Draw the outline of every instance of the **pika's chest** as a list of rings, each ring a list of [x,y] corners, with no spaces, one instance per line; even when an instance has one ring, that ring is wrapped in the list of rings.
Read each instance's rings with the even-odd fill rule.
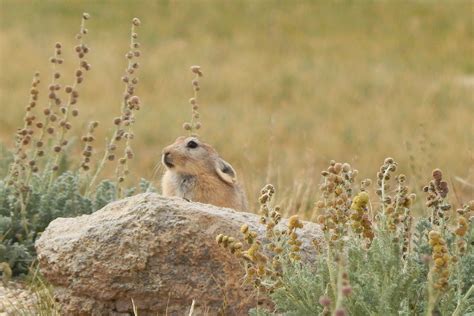
[[[176,180],[176,194],[177,196],[191,200],[193,199],[193,192],[195,189],[197,182],[196,178],[192,176],[178,176]]]

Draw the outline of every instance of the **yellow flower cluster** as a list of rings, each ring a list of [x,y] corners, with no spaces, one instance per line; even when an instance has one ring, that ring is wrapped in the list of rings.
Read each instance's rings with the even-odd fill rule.
[[[260,242],[256,240],[257,236],[256,232],[250,230],[248,224],[243,224],[240,230],[244,236],[244,240],[251,246],[246,250],[243,249],[243,243],[232,237],[222,234],[216,235],[216,241],[218,245],[228,250],[238,258],[242,258],[246,262],[245,269],[246,274],[245,277],[246,282],[254,282],[257,287],[260,283],[259,277],[262,277],[271,273],[266,267],[268,259],[261,250],[262,247]]]
[[[275,188],[271,184],[267,184],[262,190],[261,195],[259,198],[260,208],[260,213],[261,215],[260,219],[260,223],[266,225],[266,238],[272,238],[274,234],[274,228],[281,221],[280,207],[276,205],[273,209],[270,205],[275,192]]]
[[[455,231],[456,236],[457,235],[459,239],[456,241],[456,245],[458,253],[461,256],[465,254],[467,249],[467,243],[465,239],[463,239],[467,232],[469,227],[469,223],[465,216],[460,215],[458,219],[458,225]]]
[[[266,268],[267,263],[269,259],[262,251],[262,246],[260,242],[256,240],[257,236],[256,232],[250,230],[247,224],[243,224],[240,229],[242,234],[244,235],[244,239],[250,246],[247,250],[242,252],[242,258],[248,263],[245,265],[246,277],[245,276],[246,282],[253,280],[258,287],[260,281],[259,277],[262,277],[271,273],[271,271]]]
[[[216,242],[221,246],[229,250],[232,254],[236,254],[238,257],[241,253],[243,247],[242,243],[236,240],[235,238],[221,234],[220,234],[216,236]]]
[[[257,233],[253,231],[250,231],[249,227],[247,224],[243,224],[240,229],[241,232],[244,236],[244,240],[250,245],[252,245],[255,241],[257,237]]]
[[[465,237],[470,227],[470,217],[472,221],[472,217],[474,214],[474,200],[470,201],[461,208],[457,210],[458,215],[457,222],[457,226],[454,232],[457,238],[456,241],[457,255],[462,256],[466,253],[467,247],[467,243]]]
[[[371,240],[375,237],[372,228],[372,224],[367,213],[367,205],[369,201],[369,197],[367,192],[360,192],[353,200],[351,207],[352,212],[350,216],[351,222],[351,226],[354,231],[355,232],[362,235],[362,236]]]
[[[433,286],[436,289],[440,290],[444,290],[448,287],[449,269],[449,265],[450,257],[446,243],[438,231],[433,230],[429,232],[429,243],[433,250],[432,254],[432,258],[434,262],[433,271],[436,276]]]
[[[298,215],[292,215],[288,220],[288,230],[291,231],[292,231],[298,228],[302,228],[303,226],[302,222],[300,220]]]
[[[463,216],[459,216],[458,221],[458,225],[455,231],[455,234],[460,237],[464,237],[468,229],[468,220]]]
[[[299,253],[301,248],[302,242],[298,239],[298,235],[296,232],[297,229],[303,227],[303,224],[299,219],[298,215],[294,215],[289,218],[288,223],[288,229],[287,233],[289,237],[289,239],[288,244],[291,245],[289,257],[293,260],[297,261],[301,259],[301,257]]]
[[[346,225],[349,219],[352,193],[352,185],[357,175],[358,171],[353,169],[348,163],[338,163],[332,160],[328,169],[322,172],[323,181],[320,186],[323,196],[323,198],[315,203],[316,211],[318,215],[316,221],[321,227],[323,231],[329,233],[329,238],[332,242],[338,240],[341,236],[345,235]]]

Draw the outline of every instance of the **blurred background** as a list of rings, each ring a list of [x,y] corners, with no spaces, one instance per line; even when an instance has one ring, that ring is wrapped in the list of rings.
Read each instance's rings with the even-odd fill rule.
[[[73,52],[82,12],[89,12],[87,43],[91,49],[88,59],[93,68],[80,88],[80,117],[73,120],[73,134],[80,138],[89,120],[98,120],[101,124],[97,134],[100,144],[113,132],[113,118],[120,113],[123,84],[120,79],[125,69],[131,18],[138,17],[143,21],[138,30],[142,53],[138,93],[143,103],[134,128],[136,135],[133,145],[136,159],[131,168],[134,178],[151,178],[163,147],[173,142],[177,136],[185,134],[182,125],[191,115],[188,100],[192,95],[190,65],[200,65],[204,74],[201,83],[201,137],[216,148],[224,159],[232,164],[245,184],[250,199],[254,201],[261,187],[269,181],[277,185],[278,199],[291,211],[309,209],[320,180],[320,171],[327,167],[330,160],[348,162],[360,171],[361,178],[374,177],[384,158],[390,156],[399,162],[400,170],[407,173],[413,187],[419,188],[429,180],[432,168],[439,167],[445,172],[459,202],[472,198],[474,179],[474,92],[473,1],[467,1],[194,1],[28,1],[0,0],[0,142],[12,147],[16,128],[21,126],[33,73],[39,70],[42,76],[41,102],[47,103],[45,93],[51,73],[49,59],[58,40],[64,47],[63,84],[72,81],[77,61]],[[161,168],[154,177],[158,186]]]

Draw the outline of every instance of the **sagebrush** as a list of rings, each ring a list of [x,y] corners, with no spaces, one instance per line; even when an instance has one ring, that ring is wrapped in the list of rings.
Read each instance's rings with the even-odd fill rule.
[[[279,206],[273,206],[272,201],[276,189],[270,184],[263,189],[260,199],[261,223],[266,226],[266,236],[259,236],[246,225],[242,226],[243,241],[220,234],[216,242],[234,254],[244,267],[244,283],[252,283],[260,293],[267,293],[274,304],[274,310],[253,309],[253,315],[280,314],[291,315],[464,315],[474,311],[474,224],[474,200],[454,212],[448,200],[448,185],[439,169],[433,171],[433,178],[424,189],[426,196],[425,208],[416,212],[422,216],[413,216],[415,195],[409,192],[405,174],[395,175],[397,164],[392,158],[387,158],[377,174],[377,182],[374,193],[370,199],[371,180],[365,179],[357,186],[355,172],[349,164],[332,162],[328,169],[322,172],[321,199],[315,204],[316,220],[321,226],[325,238],[312,241],[313,255],[308,257],[308,244],[303,252],[303,244],[299,230],[303,225],[297,215],[290,217],[286,227],[279,226],[282,211]]]
[[[136,93],[139,65],[138,60],[140,54],[137,29],[141,22],[137,17],[132,20],[129,51],[126,53],[127,67],[122,80],[125,85],[120,112],[120,116],[113,118],[114,131],[106,142],[102,157],[97,157],[98,150],[94,133],[100,124],[96,121],[87,122],[85,134],[81,139],[83,145],[78,144],[70,131],[73,124],[78,124],[80,88],[83,84],[86,73],[93,68],[86,58],[90,50],[85,41],[88,31],[85,24],[90,18],[89,13],[83,13],[81,21],[80,30],[76,36],[77,44],[74,48],[77,58],[77,66],[71,84],[62,83],[63,46],[59,43],[54,43],[54,53],[50,60],[52,67],[46,97],[40,99],[40,73],[34,74],[24,117],[24,125],[15,134],[15,147],[11,152],[2,148],[0,166],[0,259],[3,264],[3,275],[27,273],[30,266],[35,259],[34,242],[51,221],[58,217],[78,216],[96,211],[112,201],[143,191],[155,190],[150,183],[142,179],[136,188],[125,185],[129,170],[129,162],[134,156],[131,145],[134,138],[133,127],[135,120],[134,113],[140,109],[141,102]],[[101,172],[107,162],[116,162],[115,175],[111,177],[104,177]],[[82,156],[79,160],[72,154],[74,145],[82,147]]]

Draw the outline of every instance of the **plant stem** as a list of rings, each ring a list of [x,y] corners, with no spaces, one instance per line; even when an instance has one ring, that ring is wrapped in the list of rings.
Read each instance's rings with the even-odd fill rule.
[[[337,286],[336,284],[337,290],[336,289],[337,294],[336,299],[336,303],[335,310],[337,310],[341,307],[343,298],[342,293],[342,279],[343,271],[342,260],[343,259],[339,258],[337,268],[338,266],[337,277]]]
[[[459,316],[461,312],[462,307],[467,301],[471,295],[474,290],[474,285],[471,285],[470,289],[467,292],[464,296],[458,303],[457,307],[456,308],[452,315],[453,316]]]
[[[115,144],[115,139],[117,135],[117,132],[119,128],[117,127],[116,131],[115,131],[113,136],[109,143],[108,144],[106,140],[106,149],[102,158],[97,168],[95,173],[88,185],[84,196],[88,197],[90,196],[91,190],[104,166],[108,156],[110,152],[109,149],[111,146]]]
[[[426,312],[426,316],[432,316],[435,305],[436,305],[437,297],[436,293],[434,293],[433,282],[433,278],[432,273],[433,272],[429,271],[428,276],[428,304]]]

